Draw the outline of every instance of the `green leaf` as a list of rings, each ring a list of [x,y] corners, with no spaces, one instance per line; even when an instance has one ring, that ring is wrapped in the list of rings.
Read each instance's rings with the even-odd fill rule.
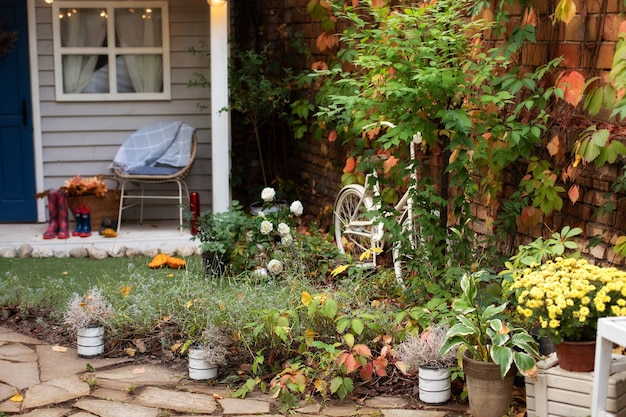
[[[500,366],[500,371],[502,379],[506,375],[510,368],[513,362],[513,352],[510,348],[501,346],[493,346],[491,349],[491,357],[494,362]]]
[[[359,335],[362,334],[363,331],[365,326],[362,320],[356,318],[352,320],[352,329],[355,333]]]
[[[520,372],[524,375],[529,371],[535,368],[537,362],[531,356],[523,352],[514,352],[514,357],[513,355],[514,362]]]

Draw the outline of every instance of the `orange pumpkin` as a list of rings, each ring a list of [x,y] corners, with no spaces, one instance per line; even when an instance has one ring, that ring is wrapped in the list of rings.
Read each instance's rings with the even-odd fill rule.
[[[167,266],[172,269],[181,269],[185,267],[186,263],[184,259],[173,257],[169,257],[167,260]]]
[[[169,256],[165,254],[157,254],[151,261],[148,265],[149,268],[156,269],[164,267],[167,263],[167,261],[169,258]]]

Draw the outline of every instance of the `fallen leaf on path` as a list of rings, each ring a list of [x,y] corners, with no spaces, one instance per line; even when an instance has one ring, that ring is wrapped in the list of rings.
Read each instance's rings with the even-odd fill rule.
[[[62,346],[56,345],[52,347],[52,350],[56,352],[67,352],[67,348]]]
[[[21,394],[21,393],[18,392],[12,396],[9,400],[13,402],[22,402],[24,398],[23,397]]]
[[[132,372],[132,373],[138,375],[136,374],[141,374],[145,373],[145,368],[135,368]]]

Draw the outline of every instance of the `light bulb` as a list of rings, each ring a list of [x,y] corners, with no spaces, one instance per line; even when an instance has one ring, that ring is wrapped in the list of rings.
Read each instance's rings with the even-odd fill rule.
[[[226,2],[226,0],[207,0],[207,2],[210,6],[214,7],[218,7],[224,5]]]
[[[43,0],[46,2],[44,3],[51,4],[52,4],[54,0]]]

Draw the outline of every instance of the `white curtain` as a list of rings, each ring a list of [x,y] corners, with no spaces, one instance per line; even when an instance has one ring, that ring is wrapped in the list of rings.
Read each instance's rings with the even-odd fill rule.
[[[121,47],[155,47],[162,46],[161,19],[160,13],[148,12],[141,9],[115,9],[116,32]],[[131,81],[136,92],[161,92],[163,79],[163,64],[161,55],[123,55]]]
[[[106,19],[100,15],[100,10],[96,9],[79,9],[74,12],[70,9],[62,10],[64,16],[61,21],[61,42],[63,47],[98,47],[102,46],[106,35]],[[98,59],[98,55],[63,55],[63,71],[64,93],[80,93],[89,82],[93,74]]]

